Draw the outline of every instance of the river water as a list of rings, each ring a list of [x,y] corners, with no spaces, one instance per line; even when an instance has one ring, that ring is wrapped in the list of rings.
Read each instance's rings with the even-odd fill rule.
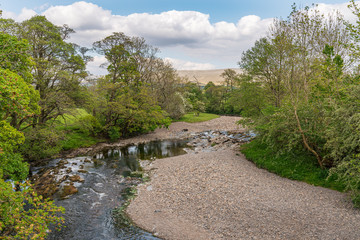
[[[75,174],[80,176],[84,182],[77,182],[74,186],[78,189],[78,193],[72,195],[66,199],[61,199],[59,194],[55,195],[55,201],[57,206],[63,206],[66,210],[65,217],[65,227],[60,231],[53,230],[49,235],[47,239],[89,239],[93,240],[120,239],[158,239],[155,236],[125,222],[114,214],[114,210],[119,207],[125,202],[124,195],[124,190],[141,182],[141,178],[131,177],[132,172],[141,170],[140,159],[145,160],[151,160],[158,158],[170,157],[187,153],[184,148],[187,148],[187,140],[167,140],[163,141],[157,141],[114,149],[109,149],[95,155],[96,156],[79,157],[66,159],[66,174],[70,175]],[[52,161],[49,165],[53,166],[62,159],[57,159]],[[78,172],[81,168],[83,171]]]
[[[67,159],[54,159],[47,164],[49,169],[33,168],[34,173],[44,171],[54,171],[57,182],[61,182],[60,188],[70,184],[77,188],[78,192],[64,199],[61,190],[53,196],[57,205],[66,208],[65,219],[65,226],[59,231],[52,230],[47,239],[54,240],[69,240],[73,239],[88,240],[129,239],[133,240],[142,239],[160,239],[140,229],[130,223],[128,219],[119,213],[118,209],[122,207],[126,201],[127,190],[143,181],[137,174],[142,170],[141,165],[157,158],[165,158],[184,154],[188,151],[212,151],[218,147],[222,147],[251,140],[256,135],[252,133],[231,133],[224,131],[208,131],[201,133],[193,134],[191,140],[168,140],[156,141],[135,145],[131,145],[119,148],[104,150],[93,156],[86,156]],[[71,178],[75,179],[77,176],[77,180],[69,182]],[[190,150],[188,145],[192,146],[193,150]]]

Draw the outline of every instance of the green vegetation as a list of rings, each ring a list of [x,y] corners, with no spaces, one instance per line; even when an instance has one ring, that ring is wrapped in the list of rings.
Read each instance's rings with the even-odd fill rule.
[[[99,142],[105,141],[107,140],[100,135],[96,135],[100,132],[101,127],[99,123],[97,123],[96,119],[84,109],[77,108],[69,110],[71,112],[58,117],[55,122],[54,127],[58,132],[64,133],[64,136],[59,140],[59,144],[62,150],[69,150],[78,148],[83,147],[89,147]]]
[[[337,189],[345,189],[351,192],[355,206],[360,206],[360,151],[359,117],[360,107],[359,95],[360,91],[360,80],[358,70],[360,25],[347,24],[337,12],[325,17],[315,10],[310,8],[298,9],[293,5],[293,10],[287,20],[277,19],[269,31],[269,35],[257,41],[252,48],[244,52],[239,65],[245,71],[239,78],[239,90],[238,107],[243,108],[242,114],[245,118],[240,122],[251,127],[257,131],[258,137],[254,143],[250,144],[243,150],[249,158],[259,165],[286,177],[302,180],[316,185],[327,186]],[[353,0],[349,6],[360,20],[360,10]],[[334,183],[335,179],[339,184]]]
[[[207,113],[198,113],[200,114],[192,113],[188,113],[184,115],[184,116],[177,120],[178,121],[188,122],[189,123],[202,122],[214,119],[219,117],[219,115]]]
[[[36,104],[40,97],[38,93],[31,84],[31,80],[30,67],[32,63],[30,55],[28,54],[29,46],[25,40],[18,41],[16,38],[4,33],[0,33],[0,55],[1,60],[0,77],[0,239],[37,239],[44,238],[49,230],[49,225],[63,222],[62,218],[57,215],[65,209],[56,206],[49,200],[44,200],[33,191],[29,183],[21,184],[18,182],[13,183],[19,187],[19,191],[13,186],[11,181],[4,181],[10,179],[16,181],[22,181],[26,179],[29,171],[28,163],[23,161],[23,157],[18,150],[19,145],[24,143],[24,134],[19,130],[21,126],[21,122],[39,113],[39,106]]]
[[[26,185],[26,191],[16,191],[9,182],[13,180],[22,181],[28,176],[29,164],[56,156],[60,151],[90,146],[100,141],[115,141],[122,138],[152,131],[159,127],[166,127],[171,123],[171,119],[178,119],[186,113],[187,107],[186,90],[183,86],[183,81],[172,66],[156,56],[159,50],[147,44],[143,38],[129,37],[122,33],[115,33],[93,44],[93,50],[107,58],[108,74],[97,79],[90,79],[86,70],[86,65],[92,58],[86,55],[89,49],[70,43],[69,38],[75,32],[66,25],[56,26],[43,16],[35,16],[22,22],[0,18],[0,175],[0,239],[20,238],[44,238],[50,224],[62,222],[62,218],[55,215],[64,209],[56,207],[51,201],[41,199],[31,189],[31,185]],[[31,210],[25,210],[24,201],[28,201]]]
[[[92,59],[87,54],[89,49],[70,43],[69,38],[75,32],[66,25],[57,27],[43,16],[35,16],[23,22],[0,18],[0,239],[20,239],[45,237],[50,224],[61,223],[63,219],[57,215],[62,209],[33,192],[30,184],[22,185],[22,191],[15,189],[10,182],[26,180],[31,162],[53,157],[61,151],[90,146],[100,141],[112,141],[152,131],[159,127],[168,127],[171,121],[200,122],[216,118],[220,114],[240,115],[244,117],[241,123],[253,128],[258,134],[257,139],[243,148],[244,153],[259,166],[266,168],[282,176],[340,190],[350,190],[355,205],[360,207],[360,83],[359,70],[360,48],[360,8],[351,0],[350,7],[359,21],[354,24],[346,23],[338,13],[326,17],[311,8],[297,9],[295,5],[288,19],[275,19],[267,37],[257,40],[253,47],[243,53],[239,65],[245,73],[239,74],[229,68],[222,73],[224,83],[217,86],[210,82],[205,86],[180,78],[172,66],[157,56],[159,50],[151,46],[141,37],[129,37],[119,31],[94,43],[93,50],[106,58],[107,75],[91,80],[86,71],[86,64]]]
[[[277,152],[271,150],[266,144],[262,143],[259,139],[256,139],[251,142],[242,146],[241,152],[243,152],[247,159],[255,163],[258,167],[266,169],[271,172],[278,174],[280,176],[291,179],[305,182],[312,185],[325,187],[340,191],[345,190],[345,185],[338,181],[337,181],[335,177],[328,178],[329,170],[320,168],[313,156],[306,152],[299,152],[278,154]]]

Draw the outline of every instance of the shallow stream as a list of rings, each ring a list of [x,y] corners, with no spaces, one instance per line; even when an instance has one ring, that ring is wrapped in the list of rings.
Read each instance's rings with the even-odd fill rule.
[[[46,167],[32,168],[34,174],[39,173],[38,176],[52,176],[60,190],[53,195],[57,206],[63,206],[66,210],[65,217],[65,227],[60,231],[53,230],[47,238],[53,240],[87,239],[96,240],[119,239],[160,239],[134,226],[120,214],[119,208],[123,207],[130,188],[142,182],[142,165],[147,164],[157,158],[165,158],[184,154],[188,152],[215,151],[221,148],[235,146],[240,143],[247,142],[256,135],[252,133],[246,133],[219,131],[208,131],[204,132],[191,134],[191,140],[168,140],[156,141],[135,145],[130,145],[118,148],[105,149],[92,156],[87,156],[64,159],[55,159],[49,162]],[[67,187],[75,191],[68,196],[64,192]],[[39,180],[46,187],[50,185],[44,181]]]
[[[146,160],[151,160],[158,158],[170,157],[186,153],[187,140],[166,140],[164,141],[156,141],[143,144],[128,146],[117,149],[109,149],[90,157],[79,157],[66,159],[66,167],[63,174],[74,175],[79,175],[83,181],[74,183],[74,185],[79,191],[75,194],[70,196],[66,199],[61,199],[59,194],[55,195],[55,200],[56,204],[62,206],[66,209],[65,217],[65,227],[60,231],[52,231],[47,239],[90,239],[94,240],[115,239],[159,239],[150,234],[132,225],[119,223],[119,221],[114,214],[114,210],[122,205],[125,201],[123,194],[125,189],[141,182],[139,178],[131,177],[131,173],[135,171],[141,170],[139,159]],[[65,159],[57,159],[52,161],[49,165],[54,166],[60,161]],[[60,173],[58,178],[64,177]]]

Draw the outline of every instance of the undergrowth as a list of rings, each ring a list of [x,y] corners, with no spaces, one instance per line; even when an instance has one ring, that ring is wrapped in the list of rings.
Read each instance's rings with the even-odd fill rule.
[[[254,139],[253,141],[242,146],[241,151],[245,155],[247,159],[255,163],[257,167],[263,168],[280,176],[286,178],[305,182],[312,185],[325,187],[340,191],[344,191],[345,185],[338,181],[336,176],[329,177],[329,170],[320,168],[317,164],[313,156],[305,152],[289,152],[281,154],[278,154],[274,152],[258,139]]]

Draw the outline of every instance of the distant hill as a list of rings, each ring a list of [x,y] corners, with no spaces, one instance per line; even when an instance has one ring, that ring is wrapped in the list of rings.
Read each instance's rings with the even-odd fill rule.
[[[226,69],[215,69],[213,70],[178,70],[178,75],[182,77],[186,77],[190,80],[188,81],[194,82],[198,81],[201,85],[205,85],[209,82],[212,81],[214,84],[219,85],[225,80],[220,76],[224,71]],[[241,73],[241,69],[233,68],[237,73]]]

